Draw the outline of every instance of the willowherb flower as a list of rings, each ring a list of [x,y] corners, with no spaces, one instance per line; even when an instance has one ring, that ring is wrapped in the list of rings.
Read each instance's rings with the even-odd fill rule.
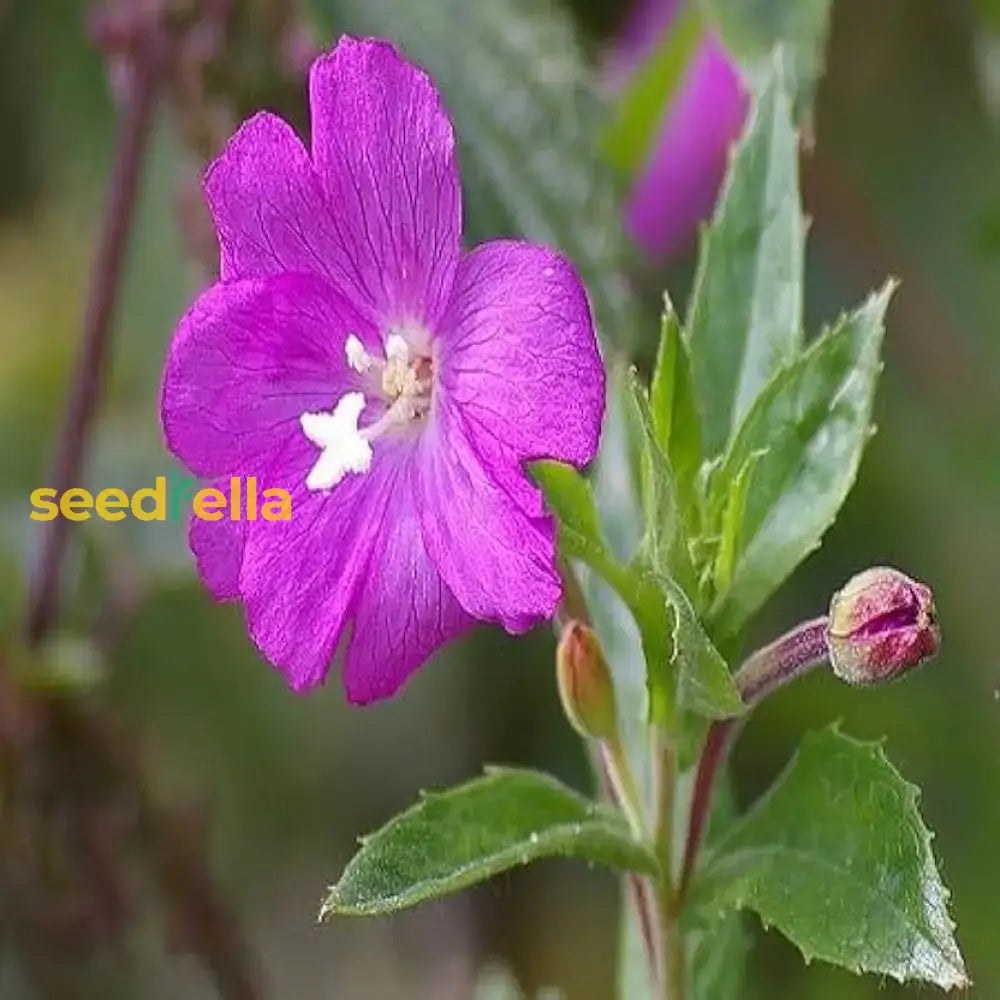
[[[665,110],[659,131],[632,188],[626,210],[628,228],[635,241],[650,255],[670,255],[681,248],[695,234],[698,224],[710,215],[725,172],[728,150],[740,132],[748,107],[747,95],[735,66],[714,34],[706,33],[699,41],[669,106]],[[678,0],[638,0],[613,52],[608,70],[612,87],[620,87],[672,29],[680,5]]]
[[[202,577],[216,598],[242,600],[251,638],[297,691],[321,683],[339,646],[345,646],[343,680],[349,699],[360,703],[390,695],[437,647],[482,619],[519,634],[553,613],[562,589],[555,567],[554,524],[524,466],[531,459],[551,458],[582,466],[595,456],[604,404],[604,376],[585,290],[570,263],[548,248],[499,240],[462,252],[461,198],[452,127],[431,80],[383,41],[343,38],[332,52],[315,61],[310,70],[311,153],[283,120],[264,112],[245,123],[207,173],[205,188],[221,246],[221,277],[183,317],[168,353],[161,413],[169,447],[194,473],[227,492],[230,477],[257,477],[262,487],[288,489],[293,502],[290,521],[192,521],[189,539]]]

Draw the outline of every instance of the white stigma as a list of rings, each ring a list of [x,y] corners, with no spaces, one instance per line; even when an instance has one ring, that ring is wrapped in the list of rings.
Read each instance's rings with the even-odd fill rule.
[[[386,338],[385,345],[386,356],[389,363],[394,361],[408,363],[410,356],[410,351],[408,343],[404,337],[396,333],[392,333]]]
[[[358,422],[367,402],[365,391],[346,392],[336,403],[332,412],[305,412],[300,415],[300,424],[307,439],[321,449],[304,483],[310,491],[328,491],[337,485],[350,473],[367,473],[370,469],[373,455],[371,442],[387,432],[404,428],[423,418],[428,411],[430,390],[429,359],[417,358],[411,365],[411,349],[408,340],[398,333],[390,333],[384,341],[385,359],[370,355],[361,340],[352,333],[345,339],[344,348],[348,366],[359,375],[376,374],[377,382],[370,377],[365,379],[366,391],[376,394],[385,402],[386,408],[379,418],[364,428],[359,428]]]
[[[345,351],[348,364],[354,371],[362,374],[373,368],[374,360],[367,352],[357,335],[352,334],[347,337],[345,344]]]
[[[312,491],[333,489],[349,472],[362,473],[369,471],[372,459],[372,447],[358,427],[358,421],[366,403],[364,393],[351,391],[340,398],[332,413],[303,413],[300,418],[301,427],[307,438],[322,450],[306,480],[306,487]]]

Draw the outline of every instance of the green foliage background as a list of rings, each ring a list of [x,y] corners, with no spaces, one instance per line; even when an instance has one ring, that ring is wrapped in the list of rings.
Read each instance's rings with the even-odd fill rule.
[[[977,997],[1000,996],[996,843],[1000,842],[1000,659],[994,630],[1000,558],[1000,338],[1000,261],[981,239],[998,199],[999,125],[990,115],[976,67],[986,29],[964,5],[918,0],[836,0],[828,59],[815,110],[816,150],[804,164],[805,204],[812,218],[807,286],[811,330],[893,273],[903,281],[889,314],[885,372],[875,408],[880,432],[866,454],[857,488],[824,546],[770,605],[756,629],[759,640],[824,607],[833,588],[866,564],[893,563],[935,585],[945,638],[940,660],[902,685],[859,693],[816,675],[758,710],[736,755],[737,798],[748,802],[779,773],[802,732],[841,717],[844,730],[863,739],[888,734],[887,752],[905,776],[923,788],[922,811],[931,826]],[[582,788],[588,773],[574,737],[559,716],[551,668],[552,640],[542,632],[519,644],[486,630],[445,653],[393,703],[359,712],[346,709],[335,681],[312,699],[296,699],[248,647],[238,610],[215,608],[194,581],[176,525],[96,525],[87,546],[119,568],[153,564],[158,571],[108,676],[111,697],[140,728],[163,788],[198,799],[212,827],[213,862],[246,923],[275,997],[466,997],[472,963],[493,955],[512,963],[526,986],[559,983],[572,1000],[604,1000],[611,992],[616,896],[610,876],[555,860],[501,877],[489,886],[392,920],[315,926],[320,889],[340,872],[357,835],[413,801],[415,788],[445,785],[477,775],[483,759],[546,768]],[[29,530],[27,492],[43,483],[72,349],[111,146],[111,112],[101,66],[84,39],[82,3],[0,4],[0,617],[9,622],[23,596],[18,584],[35,537]],[[198,276],[184,261],[176,222],[175,181],[184,159],[164,114],[156,139],[128,276],[112,390],[92,482],[137,486],[172,467],[159,442],[156,403],[159,366],[174,319],[198,286]],[[844,1000],[902,995],[898,987],[815,964],[805,969],[790,944],[755,929],[761,944],[752,961],[757,994]],[[158,953],[153,934],[139,930],[131,969],[110,984],[101,968],[78,996],[165,998],[211,996],[196,969]],[[691,260],[644,272],[650,307],[636,346],[650,364],[658,335],[657,296],[663,284],[682,302],[691,279]],[[619,16],[609,3],[574,3],[593,52]],[[82,548],[72,566],[73,615],[84,619],[95,561]],[[22,997],[16,961],[0,963],[0,996]]]

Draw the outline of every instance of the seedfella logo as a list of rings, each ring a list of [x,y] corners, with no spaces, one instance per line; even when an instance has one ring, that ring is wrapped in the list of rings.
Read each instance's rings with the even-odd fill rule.
[[[94,494],[83,488],[69,488],[59,495],[54,488],[43,487],[32,491],[30,519],[38,521],[50,521],[60,515],[70,521],[85,521],[94,516],[106,521],[121,521],[129,517],[143,521],[178,521],[186,517],[190,509],[197,518],[208,521],[230,520],[235,521],[291,521],[292,503],[289,491],[278,488],[260,489],[256,477],[230,479],[228,494],[215,487],[199,487],[194,478],[172,474],[156,477],[153,486],[139,489],[130,494],[123,489],[111,487]]]

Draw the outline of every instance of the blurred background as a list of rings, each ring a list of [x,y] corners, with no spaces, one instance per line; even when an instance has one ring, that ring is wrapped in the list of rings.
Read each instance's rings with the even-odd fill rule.
[[[823,547],[770,605],[750,636],[761,641],[825,607],[833,590],[858,568],[889,562],[934,585],[943,626],[944,650],[934,666],[884,690],[852,691],[817,673],[757,710],[735,755],[736,794],[744,804],[766,787],[787,760],[802,732],[838,717],[854,736],[886,736],[889,756],[922,794],[977,997],[1000,997],[1000,864],[1000,663],[996,639],[1000,590],[1000,171],[1000,25],[989,5],[929,0],[836,0],[802,179],[811,227],[807,303],[813,332],[892,273],[904,282],[890,312],[886,367],[877,404],[878,429],[845,512]],[[560,716],[552,671],[553,638],[544,630],[518,643],[485,629],[443,653],[392,702],[361,710],[347,708],[334,674],[319,694],[296,698],[250,648],[238,607],[215,607],[195,579],[180,525],[92,522],[79,531],[66,570],[65,630],[99,637],[107,663],[85,670],[76,653],[55,685],[94,687],[83,699],[112,720],[125,752],[142,759],[156,798],[182,806],[178,836],[201,844],[272,998],[466,998],[483,965],[496,960],[513,969],[526,991],[557,984],[570,1000],[605,1000],[612,995],[617,894],[611,875],[550,861],[394,919],[316,925],[317,902],[351,854],[355,839],[412,801],[418,789],[472,777],[486,760],[544,767],[583,789],[590,779],[581,748]],[[15,628],[38,535],[28,517],[28,493],[46,481],[74,354],[114,141],[116,75],[91,44],[83,0],[0,0],[0,615],[5,630]],[[180,87],[157,116],[118,317],[113,369],[87,482],[135,488],[174,468],[158,437],[158,381],[173,323],[205,279],[212,254],[197,196],[197,173],[242,114],[265,103],[302,119],[302,73],[310,47],[357,23],[332,1],[322,17],[292,23],[273,1],[248,0],[208,88],[232,99],[203,107]],[[0,929],[0,998],[208,998],[216,995],[204,972],[162,917],[142,876],[103,895],[80,872],[81,829],[116,856],[116,802],[75,789],[69,805],[54,791],[43,805],[56,830],[25,808],[4,810]],[[746,995],[847,999],[909,995],[901,987],[802,962],[792,947],[747,919],[756,941]],[[669,218],[666,236],[640,238],[631,273],[642,319],[628,335],[640,359],[653,352],[659,289],[683,303],[692,271],[695,219]],[[668,16],[637,27],[626,2],[566,0],[594,76],[609,93],[623,85],[619,36],[659,39]],[[712,189],[717,157],[693,153],[664,183]],[[477,236],[498,234],[472,192],[466,208]],[[53,764],[63,777],[77,768],[100,789],[84,760]],[[516,112],[501,92],[491,110],[499,121]],[[700,120],[705,142],[719,142],[710,121]],[[401,20],[415,16],[408,0],[396,0]],[[374,3],[392,26],[393,2]]]

